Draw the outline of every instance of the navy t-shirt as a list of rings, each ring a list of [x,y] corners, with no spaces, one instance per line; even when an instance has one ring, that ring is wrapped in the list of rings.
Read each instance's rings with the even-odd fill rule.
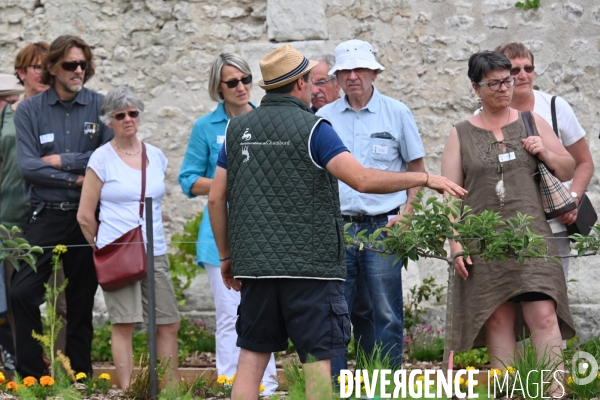
[[[316,164],[323,168],[326,168],[327,163],[333,158],[339,154],[348,150],[343,143],[333,128],[327,123],[322,122],[321,120],[315,128],[311,138],[310,147],[311,157]],[[223,146],[219,153],[216,165],[227,170],[227,158],[225,150],[225,146]]]

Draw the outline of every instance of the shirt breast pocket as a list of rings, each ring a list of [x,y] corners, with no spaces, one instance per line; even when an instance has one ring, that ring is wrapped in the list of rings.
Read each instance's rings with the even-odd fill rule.
[[[387,169],[392,161],[397,157],[397,147],[398,149],[397,141],[389,132],[372,133],[369,139],[370,158],[374,167],[380,169]]]
[[[222,143],[213,143],[211,146],[209,156],[211,165],[213,166],[216,165],[217,159],[218,159],[218,155],[223,145]]]

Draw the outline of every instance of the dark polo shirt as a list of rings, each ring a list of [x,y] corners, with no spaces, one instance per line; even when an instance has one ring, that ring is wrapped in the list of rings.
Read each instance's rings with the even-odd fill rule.
[[[114,133],[99,120],[100,108],[105,96],[84,87],[71,102],[62,102],[52,87],[46,91],[26,100],[19,105],[14,119],[17,133],[17,159],[19,171],[26,183],[26,196],[30,203],[35,204],[41,201],[54,203],[67,202],[79,202],[82,189],[75,184],[78,175],[84,175],[89,158],[95,149],[112,139]],[[40,160],[42,156],[59,154],[61,158],[62,168],[57,168]]]

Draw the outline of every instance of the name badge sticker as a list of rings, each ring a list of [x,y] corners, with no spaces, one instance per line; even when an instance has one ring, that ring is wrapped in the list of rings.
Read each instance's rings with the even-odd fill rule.
[[[99,131],[99,125],[95,123],[89,122],[84,122],[84,128],[83,133],[86,135],[90,135],[90,137],[91,137]]]
[[[511,152],[507,153],[499,154],[498,156],[501,163],[514,160],[516,159],[515,153],[514,152]]]
[[[388,154],[388,146],[385,146],[373,145],[373,153],[380,154]]]
[[[220,135],[222,136],[217,136],[217,144],[223,144],[225,141],[225,135]]]
[[[54,133],[48,133],[46,134],[40,135],[40,144],[42,144],[49,143],[54,141]]]

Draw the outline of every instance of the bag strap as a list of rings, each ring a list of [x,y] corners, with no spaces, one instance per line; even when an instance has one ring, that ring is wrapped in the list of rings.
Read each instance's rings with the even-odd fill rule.
[[[530,111],[524,111],[526,112],[521,112],[521,114],[526,130],[528,138],[530,136],[535,136],[534,130],[532,125],[533,121],[532,122],[533,117]]]
[[[142,164],[141,168],[142,184],[141,197],[140,201],[139,216],[141,220],[143,218],[143,214],[145,201],[146,183],[146,169],[147,159],[146,148],[144,142],[141,142],[142,150],[141,152],[142,156]]]
[[[555,102],[556,104],[556,96],[552,96],[551,101],[551,109],[552,123],[553,129],[557,136],[559,136],[559,133],[557,124],[556,107]]]
[[[1,137],[1,132],[3,127],[4,119],[7,108],[11,106],[12,103],[8,103],[3,107],[0,118],[0,135]]]

